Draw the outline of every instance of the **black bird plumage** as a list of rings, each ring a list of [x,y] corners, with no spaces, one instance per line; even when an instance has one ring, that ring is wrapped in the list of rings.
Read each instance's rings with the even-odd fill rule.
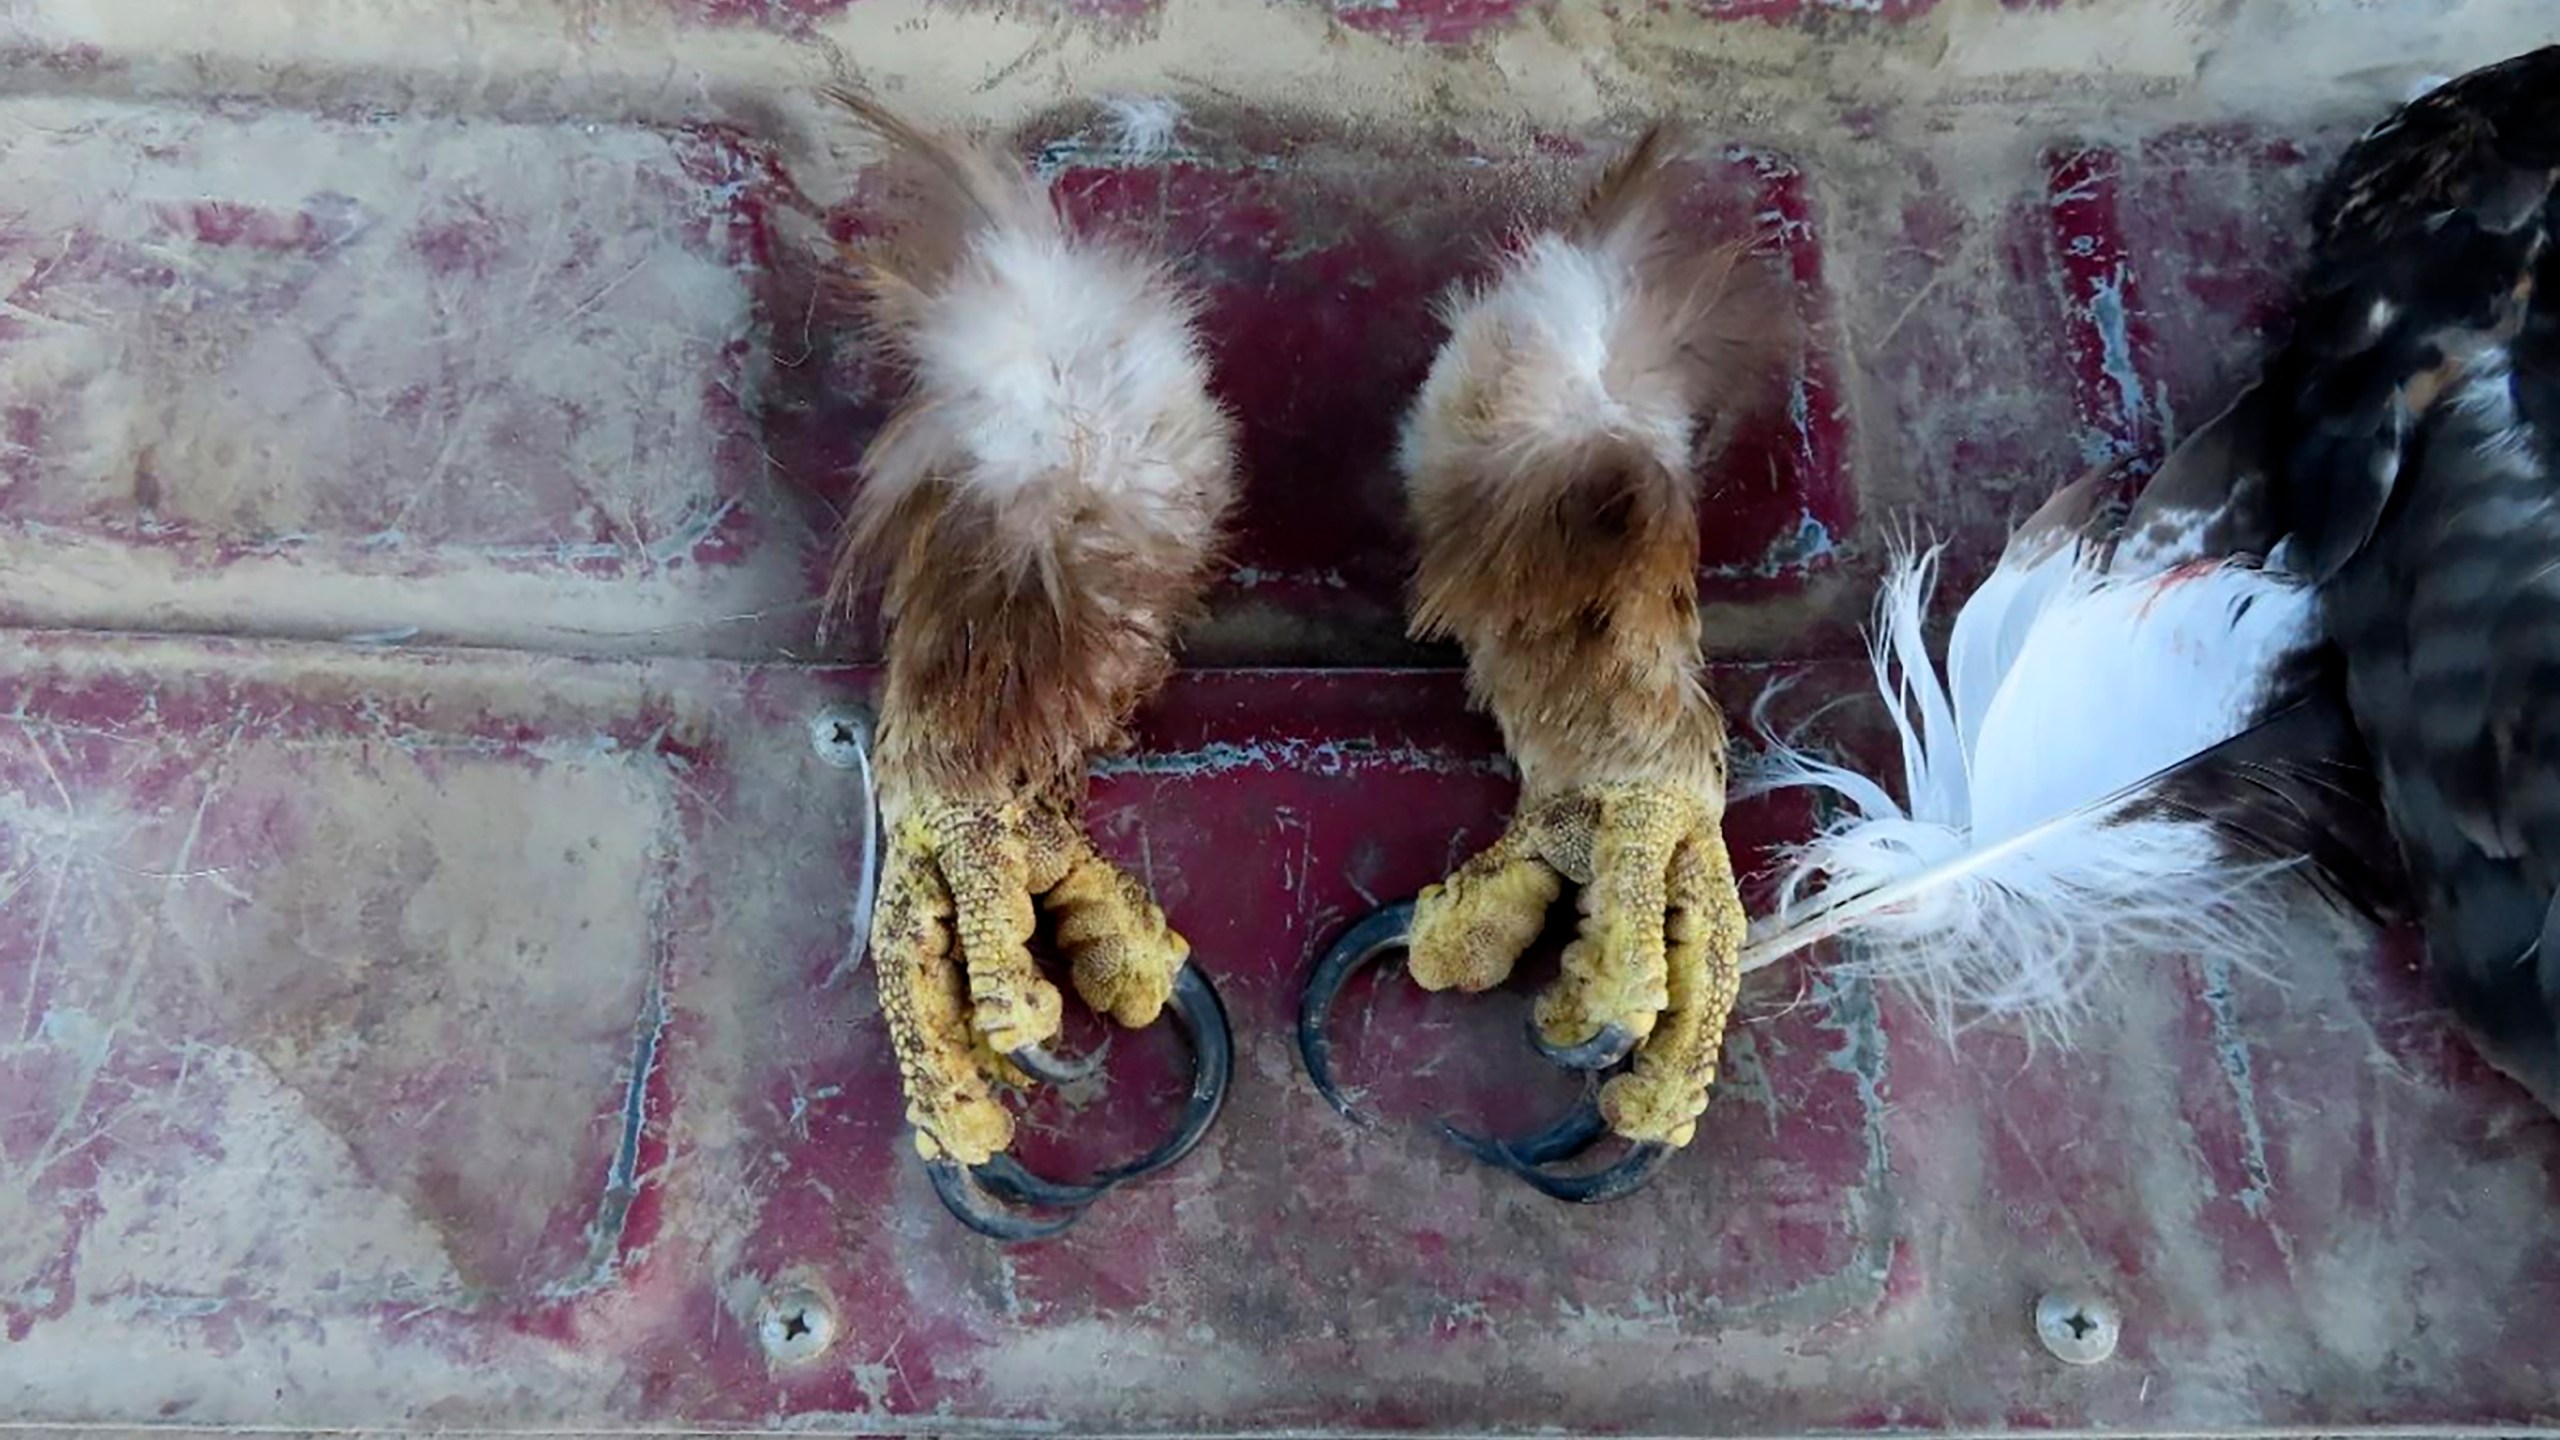
[[[2430,980],[2485,1056],[2557,1111],[2560,1104],[2560,681],[2560,255],[2550,243],[2560,212],[2560,45],[2474,72],[2412,103],[2349,149],[2315,204],[2315,242],[2293,334],[2250,399],[2268,483],[2259,498],[2278,559],[2318,581],[2320,622],[2342,665],[2345,702],[2373,765],[2426,938]]]

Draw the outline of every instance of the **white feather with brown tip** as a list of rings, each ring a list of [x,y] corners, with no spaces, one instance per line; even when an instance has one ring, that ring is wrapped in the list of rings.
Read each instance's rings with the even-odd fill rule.
[[[2294,896],[2275,882],[2294,858],[2243,847],[2171,792],[2174,779],[2214,760],[2288,705],[2291,665],[2317,641],[2309,588],[2247,560],[2147,552],[2153,562],[2120,574],[2109,538],[2091,533],[2095,480],[2070,487],[2023,529],[1956,617],[1943,666],[1929,655],[1923,630],[1936,552],[1899,555],[1880,596],[1872,657],[1878,686],[1901,743],[1905,801],[1872,778],[1780,743],[1752,789],[1810,788],[1836,801],[1841,813],[1787,861],[1776,915],[1757,926],[1743,963],[1757,967],[1824,939],[1846,939],[1859,966],[1929,992],[1945,1019],[2008,1014],[2049,1028],[2069,1019],[2094,976],[2122,957],[2208,950],[2245,959],[2273,954]]]

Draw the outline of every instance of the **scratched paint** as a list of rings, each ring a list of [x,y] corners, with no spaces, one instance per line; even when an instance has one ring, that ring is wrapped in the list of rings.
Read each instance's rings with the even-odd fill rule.
[[[2099,334],[2101,372],[2116,391],[2115,419],[2125,431],[2137,428],[2148,405],[2144,384],[2134,362],[2129,326],[2125,273],[2121,270],[2092,284],[2087,301],[2089,322]],[[2115,446],[2106,446],[2100,454],[2084,448],[2084,457],[2094,463],[2115,457]]]
[[[2242,1159],[2248,1182],[2234,1197],[2252,1218],[2266,1217],[2272,1181],[2269,1165],[2266,1129],[2259,1110],[2255,1066],[2250,1044],[2237,1018],[2232,991],[2234,971],[2227,958],[2208,957],[2198,961],[2203,980],[2199,995],[2212,1017],[2213,1044],[2218,1068],[2229,1084],[2239,1117]]]
[[[2048,155],[2048,205],[2059,253],[2055,276],[2062,286],[2074,366],[2074,389],[2083,420],[2082,460],[2091,465],[2133,460],[2140,472],[2158,461],[2163,442],[2162,410],[2145,377],[2154,365],[2148,317],[2133,277],[2120,214],[2125,164],[2117,151],[2102,147],[2066,147]]]
[[[1196,778],[1245,770],[1333,777],[1375,772],[1471,774],[1512,777],[1513,769],[1505,757],[1426,750],[1408,746],[1383,746],[1354,736],[1315,740],[1289,739],[1241,744],[1216,744],[1189,751],[1151,751],[1102,759],[1092,767],[1097,778],[1135,776]]]
[[[2363,1001],[2234,985],[2227,1020],[2168,986],[2125,1013],[2195,1014],[2092,1074],[1946,1055],[1908,1001],[1842,977],[1781,971],[1754,980],[1701,1141],[1653,1191],[1597,1217],[1558,1210],[1459,1162],[1419,1121],[1522,1124],[1571,1090],[1521,1064],[1521,995],[1427,996],[1388,976],[1345,1011],[1345,1059],[1388,1127],[1347,1128],[1296,1079],[1285,1034],[1306,955],[1359,913],[1438,874],[1451,846],[1492,834],[1511,795],[1493,737],[1452,673],[1236,672],[1180,680],[1094,795],[1095,835],[1154,884],[1236,1014],[1243,1072],[1228,1120],[1190,1165],[1097,1209],[1072,1241],[1007,1255],[953,1237],[903,1146],[892,1064],[862,975],[821,989],[843,947],[862,799],[806,745],[805,716],[863,691],[869,678],[679,662],[616,663],[65,638],[17,647],[0,667],[0,713],[49,737],[41,752],[0,742],[15,811],[0,809],[0,875],[64,844],[122,847],[68,915],[121,921],[114,894],[170,894],[157,919],[197,945],[160,947],[133,1008],[80,946],[123,943],[129,928],[0,929],[0,1019],[43,984],[27,1047],[0,1057],[13,1115],[60,1116],[89,1056],[116,1082],[102,1138],[37,1170],[23,1119],[0,1124],[15,1176],[49,1186],[7,1231],[12,1413],[48,1413],[114,1363],[118,1396],[208,1422],[278,1415],[269,1375],[297,1424],[350,1424],[393,1408],[497,1424],[544,1416],[717,1425],[835,1422],[872,1430],[1052,1422],[1200,1431],[1245,1411],[1284,1427],[1448,1426],[1564,1408],[1594,1424],[1659,1431],[1692,1412],[1700,1383],[1779,1430],[2000,1421],[1965,1396],[2035,1393],[2031,1353],[1969,1338],[2013,1304],[2023,1219],[2047,1215],[2055,1251],[2093,1243],[2145,1314],[2198,1317],[2145,1333],[2139,1354],[2169,1357],[2288,1322],[2290,1292],[2424,1306],[2429,1329],[2398,1353],[2463,1374],[2480,1416],[2536,1414],[2487,1325],[2389,1267],[2452,1263],[2475,1218],[2452,1195],[2554,1204],[2560,1173],[2437,1122],[2496,1079],[2472,1071],[2359,1094],[2399,1129],[2401,1158],[2469,1179],[2384,1200],[2393,1244],[2343,1269],[2316,1246],[2300,1159],[2248,1225],[2293,1236],[2249,1285],[2185,1265],[2193,1238],[2132,1198],[2206,1183],[2226,1143],[2298,1158],[2305,1127],[2337,1123],[2299,1101],[2369,1072],[2305,1019]],[[545,963],[497,971],[478,1043],[400,1049],[329,987],[269,974],[240,1018],[207,1025],[174,1004],[204,943],[229,932],[251,947],[508,951],[510,934],[564,936]],[[1131,1153],[1179,1102],[1180,1047],[1153,1031],[1113,1040],[1107,1082],[1031,1105],[1025,1151],[1046,1164]],[[330,931],[293,877],[356,842],[324,827],[336,806],[421,828],[424,883]],[[838,1363],[772,1369],[735,1299],[781,1274],[811,1276],[839,1305]],[[2162,1361],[2035,1404],[2030,1417],[2213,1412],[2230,1398],[2215,1366]],[[488,798],[512,791],[621,849],[487,848]],[[586,1057],[578,1088],[489,1087],[474,1064],[565,1051]],[[135,749],[232,734],[212,804],[193,769],[133,765]],[[2560,1287],[2560,1254],[2522,1225],[2494,1259],[2514,1285]],[[1801,812],[1745,803],[1732,820],[1746,866],[1803,824]],[[2246,1036],[2259,1141],[2237,1119],[2218,1023]],[[2189,1145],[2074,1144],[2082,1126],[2113,1113],[2129,1135],[2198,1126]],[[355,787],[255,784],[277,766],[308,782],[336,755],[372,757]],[[410,767],[464,811],[366,801]],[[315,1072],[371,1088],[362,1118],[311,1109]],[[2444,1413],[2381,1366],[2355,1403]],[[2296,1398],[2251,1388],[2255,1414],[2333,1414],[2338,1387]],[[2043,1116],[2035,1147],[1983,1169],[2006,1116]],[[334,1032],[367,1037],[373,1069],[313,1071]],[[209,1262],[153,1266],[147,1240],[181,1224]],[[1803,676],[1798,704],[1863,684],[1852,662]],[[437,875],[497,858],[523,870],[512,890]],[[518,1127],[516,1143],[470,1142],[439,1115]],[[1319,737],[1373,737],[1357,764],[1326,758]],[[1768,677],[1750,668],[1715,677],[1736,703]],[[1968,1353],[1989,1389],[1938,1383]],[[629,1194],[613,1265],[590,1263]],[[540,1040],[506,1028],[507,1009],[543,1017]],[[658,896],[654,921],[629,924],[632,893]],[[177,807],[124,838],[118,816]]]
[[[1404,646],[1392,425],[1432,344],[1428,302],[1625,136],[1594,117],[1670,109],[1767,143],[1716,151],[1696,186],[1701,233],[1755,233],[1798,288],[1818,342],[1799,380],[1714,477],[1710,579],[1720,653],[1851,658],[1805,675],[1789,717],[1867,689],[1856,643],[1877,503],[1957,538],[1950,582],[2101,435],[2138,460],[2227,394],[2271,308],[2319,134],[2141,129],[2249,60],[2151,49],[2106,77],[1989,75],[1984,29],[2082,56],[2178,33],[2194,9],[2064,7],[2020,32],[1983,8],[1708,0],[1630,19],[1577,5],[1405,4],[1366,34],[1324,5],[898,9],[899,0],[665,0],[589,28],[536,3],[475,7],[463,42],[431,7],[292,7],[308,35],[397,55],[381,105],[299,111],[246,96],[345,70],[245,25],[212,56],[88,42],[98,16],[35,0],[7,166],[33,227],[0,235],[15,300],[0,345],[31,377],[106,315],[144,316],[177,380],[309,330],[327,355],[365,315],[338,291],[362,260],[379,299],[509,343],[493,354],[422,323],[378,372],[450,358],[420,399],[325,436],[172,383],[169,404],[277,445],[339,444],[334,509],[293,488],[225,504],[256,469],[207,453],[93,467],[42,414],[0,414],[0,497],[50,496],[0,519],[0,605],[10,621],[350,639],[343,649],[11,633],[0,671],[0,1406],[80,1423],[559,1429],[1692,1431],[2466,1428],[2513,1434],[2558,1424],[2530,1317],[2560,1309],[2555,1128],[2447,1036],[2397,952],[2321,932],[2288,976],[2140,974],[2068,1056],[1992,1032],[1943,1043],[1904,998],[1796,969],[1754,979],[1701,1141],[1652,1195],[1603,1215],[1556,1211],[1459,1164],[1420,1122],[1523,1123],[1572,1092],[1521,1057],[1523,991],[1427,998],[1389,977],[1344,1016],[1381,1131],[1345,1127],[1297,1081],[1284,1030],[1311,949],[1496,833],[1513,781],[1445,654]],[[865,797],[809,754],[806,718],[873,677],[698,659],[806,657],[825,536],[882,391],[790,234],[795,205],[831,203],[845,233],[874,218],[792,90],[850,54],[898,93],[1006,128],[1093,220],[1195,256],[1257,490],[1191,669],[1094,781],[1095,834],[1158,890],[1237,1010],[1244,1074],[1224,1129],[1189,1166],[1111,1203],[1068,1243],[1004,1256],[951,1235],[909,1159],[867,974],[844,973]],[[1129,1154],[1178,1100],[1180,1046],[1158,1032],[1111,1038],[1109,1079],[1027,1105],[1028,1149],[1062,1165]],[[2095,1278],[2137,1318],[2118,1364],[2064,1375],[2015,1328],[2025,1295]],[[1099,89],[1182,83],[1196,107],[1161,168],[1122,150],[1054,77]],[[827,1362],[777,1370],[754,1339],[753,1298],[788,1278],[833,1295],[849,1323]],[[2110,216],[2036,152],[2059,115],[2116,138]],[[641,437],[582,451],[514,412],[584,375],[593,432]],[[1296,119],[1313,73],[1346,113],[1415,93],[1446,99],[1369,131]],[[1760,802],[1734,814],[1746,863],[1804,829],[1805,815]],[[2353,105],[2305,59],[2290,101],[2251,80],[2249,113]],[[1824,713],[1817,744],[1873,755],[1856,701]],[[1773,672],[1734,666],[1712,680],[1738,711]],[[516,317],[559,321],[533,375]],[[2476,44],[2482,23],[2429,12],[2421,29]],[[509,650],[658,655],[626,665]],[[161,193],[122,192],[135,153]]]
[[[52,858],[47,923],[8,934],[19,1006],[104,1014],[118,1043],[80,1062],[90,1079],[62,1098],[58,1125],[92,1125],[140,1144],[184,1115],[143,1098],[157,1067],[175,1062],[182,1075],[204,1051],[254,1056],[288,1086],[306,1087],[311,1111],[382,1184],[452,1226],[446,1288],[415,1291],[417,1302],[467,1305],[519,1293],[580,1293],[611,1267],[633,1219],[627,1168],[638,1162],[654,1066],[605,1096],[624,1060],[631,1014],[649,1015],[646,972],[564,990],[555,979],[511,987],[500,968],[511,963],[548,976],[574,944],[646,941],[662,912],[617,884],[653,846],[654,827],[630,823],[663,752],[605,737],[442,736],[392,718],[372,693],[332,713],[286,691],[84,669],[66,701],[23,669],[10,676],[12,777],[52,777],[19,792],[80,822],[93,838]],[[509,934],[434,930],[435,906],[512,903],[482,867],[522,865],[525,845],[552,844],[554,919]],[[558,823],[437,842],[438,816],[480,812],[503,827],[516,801],[610,822],[604,830]],[[588,1101],[616,1120],[579,1144],[525,1147],[526,1127]],[[441,1156],[447,1148],[515,1154],[507,1176],[472,1177]],[[383,855],[381,874],[331,879],[307,866],[351,851]],[[62,1156],[18,1154],[31,1195],[59,1183]],[[305,786],[349,798],[351,810],[297,805]],[[450,1103],[475,1092],[531,1107],[531,1114]],[[242,974],[238,958],[279,943],[288,957]],[[138,1152],[110,1143],[83,1163],[132,1166]],[[93,946],[132,948],[122,966],[98,964]],[[388,933],[368,929],[369,907],[391,905]],[[155,972],[149,958],[165,949],[191,958]],[[49,1023],[36,1037],[60,1054],[61,1026]],[[471,1029],[501,1048],[458,1045]],[[581,1176],[607,1176],[602,1202]],[[209,1200],[227,1181],[203,1180]]]
[[[214,571],[229,581],[235,626],[330,636],[401,629],[444,639],[513,608],[517,625],[611,633],[706,598],[731,615],[804,598],[798,572],[824,546],[793,498],[774,488],[744,414],[757,259],[753,157],[712,159],[718,138],[617,126],[564,127],[430,119],[334,119],[13,98],[0,167],[20,201],[0,250],[13,318],[0,332],[8,440],[1,461],[0,617],[93,624],[97,604],[155,604],[195,621]],[[428,573],[485,577],[487,590],[419,588]],[[22,580],[39,553],[56,572],[44,586]],[[96,556],[87,577],[66,562]]]
[[[620,1129],[606,1173],[595,1217],[587,1227],[588,1265],[585,1274],[544,1289],[545,1299],[570,1299],[609,1283],[622,1256],[631,1212],[641,1192],[647,1150],[656,1148],[663,1163],[663,1146],[651,1147],[651,1126],[656,1114],[663,1114],[666,1097],[662,1088],[661,1060],[670,1018],[663,982],[654,978],[647,987],[637,1022],[620,1115]]]

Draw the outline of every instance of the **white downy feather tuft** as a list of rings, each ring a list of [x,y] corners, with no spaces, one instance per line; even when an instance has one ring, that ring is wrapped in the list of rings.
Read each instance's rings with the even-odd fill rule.
[[[1752,789],[1807,788],[1830,794],[1845,812],[1789,859],[1777,916],[1757,927],[1744,963],[1755,967],[1834,935],[1851,941],[1854,961],[1876,975],[1918,983],[1950,1026],[1969,1014],[2016,1016],[2037,1028],[2058,1029],[2108,962],[2137,953],[2200,947],[2248,960],[2275,942],[2288,899],[2264,879],[2285,866],[2231,863],[2208,828],[2143,808],[2144,783],[2259,721],[2276,664],[2312,638],[2311,598],[2304,587],[2241,562],[2198,561],[2134,578],[2106,574],[2093,545],[2050,536],[2018,543],[1958,613],[1943,671],[1929,659],[1922,633],[1936,552],[1900,555],[1881,594],[1873,653],[1877,683],[1901,737],[1908,807],[1873,780],[1780,743]]]
[[[1109,97],[1102,102],[1103,119],[1117,153],[1126,160],[1159,160],[1173,151],[1185,118],[1184,106],[1169,96],[1120,95]]]
[[[883,436],[872,455],[873,504],[887,509],[911,486],[945,482],[990,509],[1012,545],[1045,545],[1101,508],[1141,528],[1168,526],[1205,541],[1199,477],[1226,472],[1230,426],[1210,396],[1210,365],[1194,328],[1195,301],[1153,262],[1047,227],[999,226],[979,233],[940,292],[923,298],[905,343],[926,422]]]
[[[841,614],[875,584],[889,631],[880,752],[884,781],[989,796],[1073,780],[1094,751],[1120,742],[1132,707],[1164,678],[1176,629],[1193,613],[1237,487],[1233,424],[1213,395],[1193,298],[1158,260],[1068,224],[1052,191],[1003,148],[924,132],[857,91],[826,92],[884,142],[882,189],[899,200],[878,232],[848,246],[878,342],[906,371],[901,402],[870,442],[830,586],[830,605]]]
[[[1408,475],[1423,469],[1428,450],[1456,448],[1444,432],[1468,427],[1488,403],[1498,404],[1508,423],[1501,427],[1523,481],[1573,478],[1581,471],[1559,461],[1601,442],[1628,444],[1652,458],[1668,474],[1687,474],[1697,422],[1697,400],[1677,383],[1685,376],[1673,365],[1639,363],[1656,352],[1639,338],[1661,326],[1638,257],[1548,231],[1525,244],[1494,286],[1453,296],[1442,306],[1451,334],[1427,380],[1402,437],[1401,464]],[[1508,362],[1493,368],[1478,358],[1497,355]]]

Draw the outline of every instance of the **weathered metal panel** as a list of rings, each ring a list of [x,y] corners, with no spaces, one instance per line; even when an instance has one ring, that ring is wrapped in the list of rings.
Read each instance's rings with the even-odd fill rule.
[[[1890,1427],[2552,1424],[2539,1331],[2511,1321],[2560,1305],[2549,1123],[2410,1008],[2404,954],[2261,977],[2172,958],[2126,981],[2071,1055],[1976,1035],[1952,1053],[1908,1001],[1819,969],[1773,971],[1751,985],[1700,1140],[1650,1192],[1600,1211],[1556,1207],[1460,1160],[1420,1125],[1429,1112],[1517,1123],[1566,1098],[1518,1040],[1519,997],[1425,997],[1391,977],[1345,1013],[1351,1077],[1389,1124],[1354,1130],[1302,1084],[1286,1034],[1306,953],[1372,902],[1408,892],[1497,825],[1509,786],[1492,739],[1446,674],[1239,672],[1185,678],[1096,788],[1095,832],[1154,883],[1228,993],[1243,1048],[1235,1105],[1193,1162],[1101,1206],[1066,1240],[1007,1253],[952,1229],[904,1148],[889,1054],[862,978],[836,979],[860,847],[858,786],[810,751],[804,721],[861,677],[686,661],[600,662],[18,635],[0,656],[1,871],[17,926],[0,952],[8,1095],[4,1404],[11,1415],[209,1424],[764,1425],[819,1419],[883,1431],[1044,1422],[1119,1429],[1606,1429],[1775,1433]],[[1158,1033],[1116,1040],[1110,1080],[1034,1106],[1030,1151],[1055,1162],[1133,1149],[1171,1101],[1174,1042]],[[2125,1350],[2105,1368],[2069,1372],[2037,1349],[2023,1317],[2039,1289],[2094,1282],[2127,1314]],[[794,1290],[828,1307],[834,1343],[805,1364],[775,1366],[762,1339],[766,1297]],[[1744,806],[1735,827],[1753,858],[1804,816]],[[1845,666],[1807,677],[1813,694],[1851,682]],[[1735,700],[1767,676],[1720,675]]]
[[[1911,999],[1815,966],[1751,981],[1699,1142],[1643,1197],[1593,1212],[1556,1208],[1457,1161],[1422,1121],[1521,1122],[1567,1096],[1518,1041],[1522,996],[1423,997],[1388,977],[1344,1011],[1347,1070],[1389,1125],[1349,1128],[1297,1076],[1286,1025],[1310,949],[1495,833],[1511,780],[1443,655],[1402,641],[1395,418],[1432,352],[1432,297],[1475,275],[1640,115],[1704,113],[1700,235],[1753,235],[1796,282],[1812,339],[1801,371],[1708,497],[1709,642],[1721,657],[1785,657],[1826,742],[1865,745],[1853,625],[1890,534],[1946,535],[1960,581],[2014,516],[2091,460],[2139,471],[2228,396],[2278,312],[2303,192],[2369,94],[2199,125],[2177,68],[2264,63],[2267,41],[2188,6],[1703,1],[1636,16],[1494,0],[1228,8],[1214,45],[1196,7],[1081,0],[1039,15],[795,0],[474,7],[243,5],[219,42],[171,47],[147,5],[29,3],[0,18],[13,92],[0,103],[0,623],[0,866],[0,1419],[110,1425],[1245,1431],[2560,1428],[2546,1320],[2560,1313],[2560,1129],[2452,1040],[2397,943],[2314,929],[2280,975],[2172,955],[2126,977],[2069,1053],[1980,1032],[1950,1046]],[[869,676],[770,662],[809,653],[827,534],[884,389],[815,244],[878,223],[857,168],[793,97],[853,58],[938,113],[983,102],[1088,221],[1173,249],[1206,291],[1220,386],[1243,420],[1252,496],[1192,666],[1096,783],[1096,833],[1154,884],[1228,992],[1244,1061],[1227,1122],[1183,1168],[1101,1206],[1064,1242],[1005,1254],[957,1233],[913,1166],[867,977],[843,971],[864,803],[802,731]],[[1118,1037],[1109,1080],[1036,1103],[1025,1149],[1057,1164],[1129,1150],[1170,1107],[1175,1042]],[[1162,164],[1123,155],[1058,72],[1165,79],[1198,103]],[[2054,1364],[2025,1324],[2038,1292],[2091,1285],[2124,1311],[2124,1350],[2086,1371]],[[2079,100],[2014,79],[2032,65],[2120,55]],[[1736,830],[1756,858],[1808,817],[1745,805]],[[816,1303],[833,1343],[795,1364],[781,1313]],[[1714,682],[1740,708],[1774,672],[1731,665]],[[1441,96],[1411,125],[1370,123],[1407,93]],[[2430,58],[2496,30],[2474,6]]]
[[[713,617],[778,608],[794,638],[807,634],[814,530],[799,506],[773,489],[743,403],[754,352],[752,289],[766,237],[717,135],[469,120],[20,98],[0,102],[0,183],[13,198],[0,239],[0,614],[35,623],[144,625],[155,629],[470,640],[558,648],[648,648],[653,631],[675,625],[735,646]]]

